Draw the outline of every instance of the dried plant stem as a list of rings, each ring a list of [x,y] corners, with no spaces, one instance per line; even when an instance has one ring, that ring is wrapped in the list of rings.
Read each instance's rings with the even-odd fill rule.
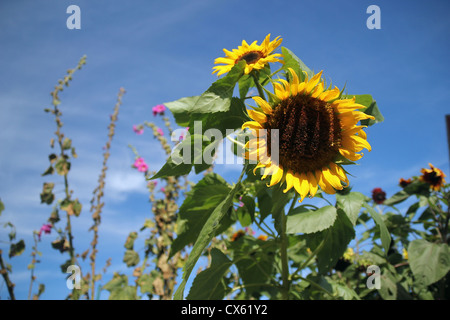
[[[58,95],[64,90],[64,87],[67,87],[72,79],[72,76],[76,71],[81,69],[84,64],[86,64],[86,56],[83,56],[79,61],[76,67],[67,71],[67,75],[62,79],[60,79],[55,87],[54,91],[51,92],[53,109],[54,110],[46,109],[47,112],[50,112],[54,115],[57,128],[55,132],[56,140],[60,150],[59,160],[61,164],[58,170],[58,174],[62,175],[64,179],[64,187],[65,201],[70,203],[72,192],[69,188],[68,174],[70,169],[70,164],[67,160],[71,157],[65,151],[72,148],[72,157],[76,157],[74,149],[71,145],[70,139],[66,138],[61,131],[63,124],[61,120],[62,113],[58,107],[61,102]],[[66,226],[65,230],[68,238],[68,249],[70,257],[70,264],[76,264],[76,257],[73,243],[73,239],[71,219],[71,215],[74,214],[73,210],[66,210]],[[50,144],[53,148],[55,140],[53,138]]]
[[[5,266],[2,256],[2,250],[0,250],[0,268],[1,266],[0,272],[2,275],[7,286],[8,291],[11,300],[16,300],[14,293],[14,283],[12,283],[9,277],[8,269]]]
[[[115,132],[115,122],[117,121],[120,107],[122,103],[122,99],[125,92],[124,88],[120,88],[118,95],[117,102],[114,109],[108,129],[109,129],[108,136],[108,140],[105,147],[105,151],[103,155],[103,160],[101,173],[98,180],[99,184],[93,193],[93,197],[91,201],[91,207],[90,211],[93,212],[92,217],[94,223],[90,230],[93,230],[93,239],[91,243],[92,249],[90,257],[91,263],[91,300],[93,300],[95,296],[95,283],[97,279],[96,270],[96,258],[98,239],[98,228],[101,222],[101,214],[104,203],[102,200],[104,193],[105,181],[107,168],[107,162],[109,158],[111,145]]]
[[[37,231],[33,232],[34,245],[32,248],[33,250],[31,254],[32,258],[31,265],[30,263],[29,267],[31,270],[30,279],[30,283],[28,295],[28,300],[32,299],[31,298],[32,292],[32,288],[34,283],[36,279],[35,275],[34,277],[34,272],[37,261],[38,262],[40,261],[36,260],[36,257],[38,253],[37,247],[38,243],[38,240],[36,232]]]

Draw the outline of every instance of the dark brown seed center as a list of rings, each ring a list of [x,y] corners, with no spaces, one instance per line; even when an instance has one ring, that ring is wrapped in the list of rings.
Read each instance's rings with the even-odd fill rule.
[[[434,186],[436,185],[440,185],[442,182],[442,176],[438,176],[436,172],[434,171],[432,171],[432,172],[424,174],[424,180],[428,182],[429,183]]]
[[[304,173],[321,169],[329,163],[333,161],[338,154],[341,143],[341,131],[340,122],[332,107],[323,101],[303,94],[300,94],[284,100],[274,108],[274,112],[268,116],[268,120],[264,126],[268,133],[269,154],[271,149],[271,138],[273,132],[273,137],[279,141],[279,164],[286,170],[291,170],[295,173]],[[278,137],[275,136],[276,132],[270,129],[278,129]]]
[[[240,57],[239,57],[238,61],[244,60],[248,63],[247,64],[253,63],[257,61],[262,57],[262,53],[257,51],[252,51],[250,52],[249,52]]]

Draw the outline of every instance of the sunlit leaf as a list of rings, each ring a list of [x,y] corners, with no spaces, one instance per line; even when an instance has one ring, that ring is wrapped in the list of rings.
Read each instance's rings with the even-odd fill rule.
[[[408,247],[408,257],[412,272],[417,279],[425,285],[429,285],[436,282],[446,275],[450,270],[450,251],[447,244],[439,243],[432,243],[422,239],[418,239],[411,242]]]
[[[332,206],[325,206],[316,210],[309,210],[302,206],[300,206],[292,211],[287,218],[287,228],[286,233],[290,234],[303,233],[307,234],[312,233],[318,232],[326,229],[332,226],[336,220],[337,214],[336,208]]]
[[[223,277],[230,267],[231,267],[232,263],[224,253],[214,247],[211,251],[211,266],[198,274],[194,280],[192,286],[186,299],[191,300],[220,300],[224,298],[226,291],[225,286],[222,281]]]

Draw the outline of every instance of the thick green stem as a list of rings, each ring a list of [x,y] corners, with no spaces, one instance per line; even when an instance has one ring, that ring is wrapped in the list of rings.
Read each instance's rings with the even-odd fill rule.
[[[256,87],[258,91],[259,95],[262,99],[266,100],[266,99],[263,88],[260,83],[259,84],[258,78],[254,72],[253,71],[250,73],[254,81]]]

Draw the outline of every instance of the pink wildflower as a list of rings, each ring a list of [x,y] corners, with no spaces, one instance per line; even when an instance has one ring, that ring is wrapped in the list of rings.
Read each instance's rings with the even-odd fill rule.
[[[139,170],[137,171],[144,172],[148,171],[148,165],[144,163],[139,167],[137,169]]]
[[[144,130],[144,129],[141,125],[139,126],[133,125],[133,130],[136,134],[140,135],[143,134]]]
[[[44,232],[46,234],[50,234],[51,232],[52,225],[50,224],[43,224],[41,228],[40,229],[38,235],[40,240],[42,232]]]
[[[162,137],[164,134],[164,133],[162,129],[161,128],[157,128],[158,135],[159,133]]]
[[[158,114],[160,115],[164,115],[165,107],[163,104],[159,104],[161,105],[154,106],[152,109],[154,117],[155,116]]]
[[[179,140],[180,141],[184,140],[189,130],[189,127],[186,127],[186,131],[180,135]]]
[[[140,157],[136,159],[133,165],[138,171],[143,172],[144,172],[148,171],[148,166],[145,162],[143,158]]]

